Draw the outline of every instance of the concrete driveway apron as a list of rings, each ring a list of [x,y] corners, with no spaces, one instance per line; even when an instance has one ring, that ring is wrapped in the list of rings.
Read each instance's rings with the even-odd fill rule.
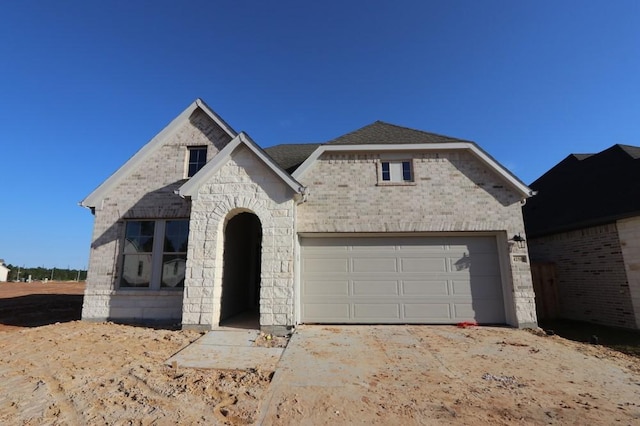
[[[333,398],[344,400],[352,400],[354,408],[361,404],[360,400],[370,387],[375,387],[380,376],[396,371],[401,374],[409,371],[416,363],[431,370],[438,370],[441,375],[452,377],[456,374],[449,370],[442,361],[432,354],[425,357],[425,352],[414,349],[425,344],[419,340],[404,326],[353,326],[332,326],[302,325],[297,328],[279,362],[276,372],[261,406],[258,424],[270,425],[276,417],[278,404],[285,396],[294,394],[297,400],[304,399],[307,406],[315,405],[312,400],[319,395],[326,395],[329,387]],[[398,383],[398,392],[407,392],[406,383]],[[322,388],[322,392],[315,392],[318,388]]]

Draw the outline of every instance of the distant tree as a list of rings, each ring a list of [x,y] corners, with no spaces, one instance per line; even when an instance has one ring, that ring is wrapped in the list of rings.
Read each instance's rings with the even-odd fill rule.
[[[9,280],[27,280],[31,275],[31,279],[35,281],[40,281],[53,278],[56,281],[70,281],[86,279],[87,274],[86,270],[73,269],[65,268],[66,269],[58,268],[32,267],[23,267],[7,264],[7,267],[11,270],[9,276]]]

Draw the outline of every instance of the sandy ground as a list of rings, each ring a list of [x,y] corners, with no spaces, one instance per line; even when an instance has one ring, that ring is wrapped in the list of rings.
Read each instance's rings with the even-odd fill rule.
[[[335,389],[315,387],[311,398],[294,387],[270,401],[276,412],[267,422],[280,424],[640,424],[640,360],[600,347],[571,342],[556,336],[548,337],[520,330],[494,328],[414,327],[408,329],[415,341],[409,358],[398,359],[400,353],[383,340],[372,339],[372,345],[379,345],[387,358],[375,372],[356,386],[359,391],[345,396]],[[272,376],[270,371],[226,371],[173,368],[163,362],[201,334],[194,332],[80,322],[77,296],[82,290],[82,283],[50,288],[56,284],[0,284],[0,349],[0,424],[58,425],[113,424],[250,424],[255,422]],[[373,352],[358,347],[350,363],[366,359]],[[66,293],[68,297],[50,297],[56,291]],[[50,296],[28,296],[40,293]]]

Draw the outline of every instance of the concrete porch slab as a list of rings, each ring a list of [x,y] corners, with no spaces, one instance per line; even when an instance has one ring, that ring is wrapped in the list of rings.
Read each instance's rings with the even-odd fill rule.
[[[196,341],[200,344],[222,346],[252,346],[260,333],[256,330],[236,330],[213,330],[208,332]]]
[[[223,330],[212,330],[167,360],[166,364],[171,365],[175,362],[180,367],[208,369],[243,370],[255,369],[268,370],[274,370],[284,350],[283,348],[268,348],[253,346],[259,334],[258,330],[235,330],[225,329]]]

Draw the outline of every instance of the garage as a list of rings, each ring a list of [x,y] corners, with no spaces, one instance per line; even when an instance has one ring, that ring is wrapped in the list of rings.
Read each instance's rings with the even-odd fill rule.
[[[505,324],[504,302],[499,260],[495,236],[457,236],[333,237],[301,237],[301,319],[303,323],[401,323],[448,324],[472,320],[484,324]]]

